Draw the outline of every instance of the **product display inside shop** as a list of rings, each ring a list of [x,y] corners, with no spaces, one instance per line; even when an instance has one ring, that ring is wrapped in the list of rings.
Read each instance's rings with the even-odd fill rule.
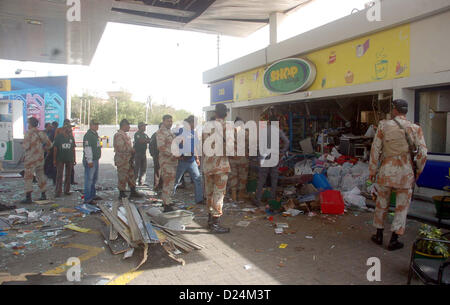
[[[273,210],[278,210],[288,214],[293,208],[310,215],[318,211],[327,214],[342,214],[345,207],[360,208],[367,209],[366,199],[373,199],[376,194],[376,188],[369,178],[369,160],[371,146],[379,121],[387,118],[390,112],[391,95],[387,94],[379,94],[330,100],[292,103],[288,105],[272,106],[265,109],[259,117],[263,121],[275,116],[278,120],[280,128],[290,139],[290,151],[281,159],[278,169],[279,176],[278,181],[279,188],[275,200],[268,200],[268,206]],[[249,178],[249,186],[256,185],[257,167],[254,163]],[[264,197],[269,198],[270,191],[267,189]]]

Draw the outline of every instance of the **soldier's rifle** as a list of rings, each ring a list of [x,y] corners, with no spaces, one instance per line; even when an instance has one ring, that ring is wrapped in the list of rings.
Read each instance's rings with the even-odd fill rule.
[[[416,146],[410,137],[407,131],[400,123],[395,117],[393,120],[399,127],[401,129],[405,132],[405,136],[408,146],[408,148],[410,155],[412,163],[412,167],[414,175],[414,180],[416,180],[417,176],[417,165],[415,159],[416,156],[418,151]],[[413,188],[414,190],[415,183],[413,184]]]

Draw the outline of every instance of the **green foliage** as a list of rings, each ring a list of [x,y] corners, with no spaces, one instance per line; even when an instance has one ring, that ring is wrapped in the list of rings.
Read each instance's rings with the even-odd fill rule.
[[[425,241],[423,240],[418,242],[417,249],[420,252],[432,255],[441,255],[446,258],[450,256],[450,253],[447,245],[441,242],[437,242]],[[442,233],[440,229],[426,224],[425,224],[420,227],[419,232],[419,236],[425,238],[443,240],[448,240],[444,237],[442,237]]]
[[[71,106],[72,118],[80,120],[80,108],[82,100],[90,100],[91,108],[90,119],[97,119],[101,125],[113,125],[116,123],[115,100],[111,98],[107,100],[94,96],[85,94],[81,96],[74,95],[71,100],[72,104]],[[145,103],[137,102],[131,100],[131,93],[124,91],[117,96],[118,122],[125,118],[132,124],[137,125],[140,121],[145,122],[146,114],[146,107]],[[155,103],[152,103],[152,107],[148,111],[148,124],[159,124],[162,120],[162,116],[166,114],[172,115],[174,122],[183,120],[191,114],[191,113],[185,110],[177,110],[172,107]],[[87,123],[88,119],[87,111],[85,111],[85,105],[83,102],[83,109],[81,121]]]

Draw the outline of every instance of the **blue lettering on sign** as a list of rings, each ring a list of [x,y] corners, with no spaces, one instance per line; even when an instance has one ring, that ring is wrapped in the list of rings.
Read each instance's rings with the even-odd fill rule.
[[[213,84],[211,84],[211,105],[222,103],[228,103],[233,102],[234,90],[234,79],[230,79],[223,81]]]

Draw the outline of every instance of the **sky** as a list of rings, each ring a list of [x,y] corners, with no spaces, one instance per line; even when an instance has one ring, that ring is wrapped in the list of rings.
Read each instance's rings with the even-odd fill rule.
[[[113,23],[108,23],[90,66],[61,65],[41,63],[0,60],[0,78],[17,77],[14,73],[18,68],[36,71],[37,76],[50,76],[69,75],[69,95],[80,94],[84,92],[107,98],[106,92],[124,89],[132,93],[132,100],[145,102],[150,95],[153,103],[166,104],[179,109],[185,109],[196,115],[202,115],[202,108],[209,105],[210,90],[202,81],[202,73],[217,66],[217,35]],[[285,18],[279,27],[278,34],[279,42],[351,14],[353,9],[363,10],[367,0],[315,0]],[[269,46],[269,25],[247,37],[243,38],[220,36],[220,65]],[[35,73],[23,71],[21,77],[32,77]]]

